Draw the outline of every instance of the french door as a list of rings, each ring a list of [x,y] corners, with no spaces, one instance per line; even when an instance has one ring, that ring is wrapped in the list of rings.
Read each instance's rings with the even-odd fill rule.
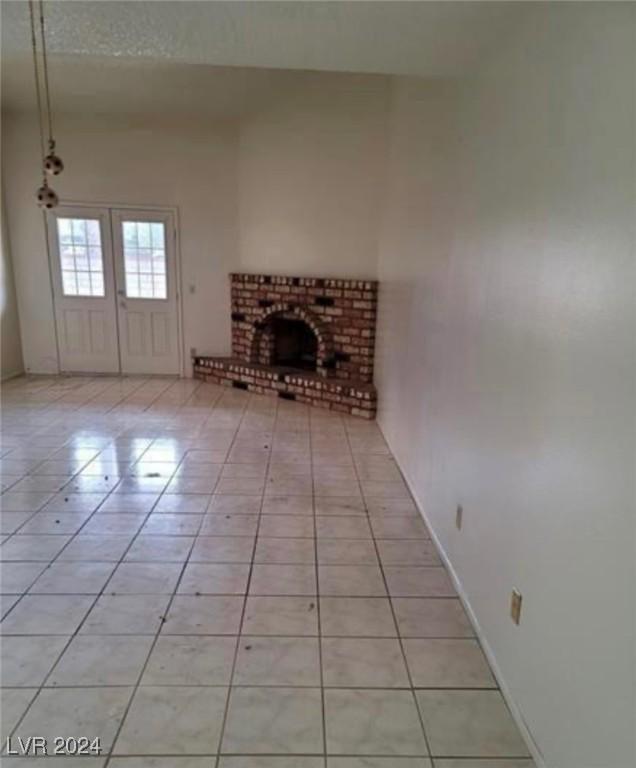
[[[174,225],[171,214],[164,212],[140,212],[125,210],[111,210],[119,332],[119,344],[122,373],[169,374],[179,372],[177,320],[177,297]]]
[[[104,208],[82,208],[60,207],[49,213],[49,236],[52,259],[52,276],[61,371],[82,372],[118,373],[120,369],[112,242],[109,210]]]
[[[55,304],[55,313],[61,371],[69,372],[143,374],[178,374],[180,369],[179,351],[178,300],[174,218],[172,212],[83,206],[60,206],[49,213],[49,235]]]

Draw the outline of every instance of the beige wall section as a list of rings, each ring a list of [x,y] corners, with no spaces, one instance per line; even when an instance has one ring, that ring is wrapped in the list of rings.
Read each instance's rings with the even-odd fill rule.
[[[0,277],[0,325],[1,329],[0,350],[1,355],[0,372],[0,379],[4,380],[18,374],[22,373],[24,369],[14,277],[4,204],[4,195],[1,204],[1,208]]]
[[[383,77],[305,73],[280,91],[264,108],[241,122],[239,137],[239,261],[241,270],[285,274],[374,278],[376,273],[379,206],[384,182],[386,107],[388,79]]]
[[[523,30],[456,94],[437,93],[400,79],[393,92],[386,224],[380,254],[381,310],[377,385],[381,401],[379,421],[464,590],[505,683],[549,768],[625,768],[636,764],[634,748],[634,582],[634,390],[634,273],[635,171],[634,6],[626,4],[546,4],[532,14]],[[508,615],[511,588],[520,588],[524,599],[521,626],[515,627]],[[464,506],[463,530],[454,529],[456,504]]]
[[[203,352],[222,354],[229,352],[229,285],[227,276],[234,266],[236,235],[236,140],[234,127],[206,121],[152,116],[138,118],[66,115],[56,117],[56,133],[59,150],[67,169],[53,184],[61,199],[73,202],[176,206],[179,211],[186,363],[192,346]],[[5,118],[3,150],[7,200],[27,370],[38,372],[57,371],[53,312],[43,226],[40,213],[33,199],[39,176],[35,117],[15,115]]]
[[[229,272],[238,270],[319,276],[375,277],[377,266],[377,232],[384,168],[387,79],[379,77],[281,72],[268,80],[268,98],[248,99],[242,121],[192,117],[57,114],[55,124],[57,142],[67,170],[52,184],[63,201],[179,207],[186,363],[192,346],[202,353],[227,354],[230,348]],[[38,141],[34,114],[3,116],[3,171],[7,184],[7,208],[13,243],[26,370],[45,373],[57,371],[53,309],[42,220],[33,198],[38,182]]]
[[[634,578],[634,302],[634,4],[552,4],[533,8],[519,35],[502,42],[488,63],[459,86],[400,79],[393,81],[387,127],[385,78],[326,75],[285,76],[238,126],[191,118],[58,115],[58,145],[68,169],[54,185],[65,200],[179,207],[186,347],[219,354],[229,351],[229,271],[236,270],[380,277],[381,289],[377,371],[381,424],[470,603],[501,676],[549,768],[625,768],[633,764]],[[7,202],[26,367],[37,372],[56,371],[53,313],[41,216],[32,199],[38,175],[36,121],[31,115],[7,117],[3,142]],[[507,615],[511,587],[524,592],[523,622],[516,628]],[[465,509],[462,533],[453,529],[456,504]]]

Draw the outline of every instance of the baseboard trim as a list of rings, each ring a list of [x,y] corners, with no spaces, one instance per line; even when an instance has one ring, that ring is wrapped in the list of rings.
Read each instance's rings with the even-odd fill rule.
[[[25,371],[16,371],[5,374],[0,375],[0,381],[3,382],[16,378],[23,375]]]
[[[537,768],[549,768],[516,703],[504,678],[493,651],[483,631],[465,590],[445,550],[430,521],[410,479],[384,432],[380,423],[377,423],[391,451],[406,484],[412,496],[418,511],[427,526],[432,540],[443,563],[448,571],[459,598],[470,620],[478,640],[495,676],[503,697],[535,763]]]

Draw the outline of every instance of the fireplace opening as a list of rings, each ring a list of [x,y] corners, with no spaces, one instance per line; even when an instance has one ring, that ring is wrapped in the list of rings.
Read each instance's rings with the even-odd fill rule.
[[[272,352],[272,364],[304,370],[315,371],[317,366],[317,350],[318,346],[316,334],[303,320],[289,319],[282,317],[276,317],[271,319],[271,329],[273,337]]]

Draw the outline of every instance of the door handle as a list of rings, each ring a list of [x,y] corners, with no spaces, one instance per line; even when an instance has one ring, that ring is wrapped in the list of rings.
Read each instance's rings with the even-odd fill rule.
[[[122,309],[126,309],[127,307],[126,302],[122,300],[120,302],[120,306]]]
[[[125,294],[125,293],[124,289],[119,289],[118,288],[117,293],[120,296],[124,296]]]

